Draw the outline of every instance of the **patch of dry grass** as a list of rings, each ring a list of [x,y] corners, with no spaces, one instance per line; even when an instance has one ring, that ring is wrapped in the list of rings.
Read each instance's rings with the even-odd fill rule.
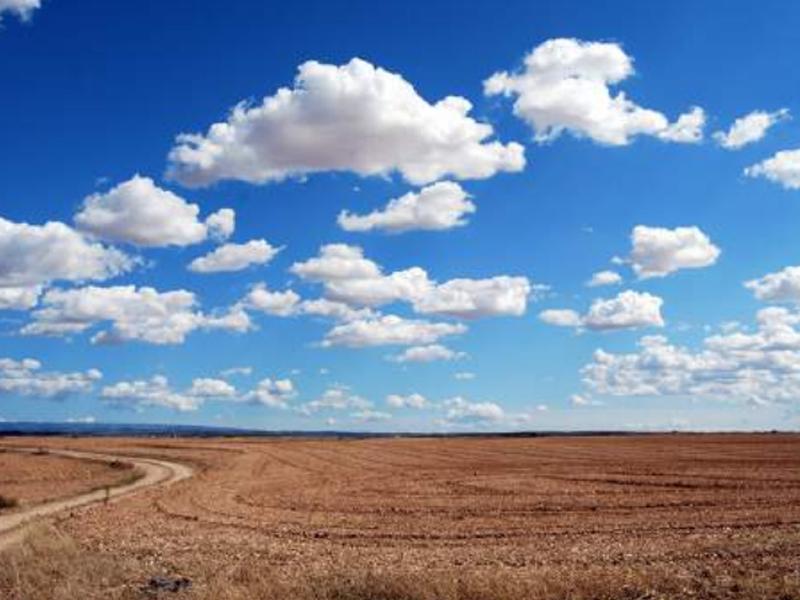
[[[533,600],[684,600],[688,598],[708,600],[792,600],[800,598],[800,579],[784,580],[750,575],[734,578],[721,573],[711,577],[701,577],[662,568],[590,568],[580,571],[555,568],[520,570],[507,569],[469,572],[411,571],[400,568],[380,571],[361,571],[349,566],[318,573],[289,575],[245,563],[228,572],[219,573],[205,586],[198,588],[192,598],[202,600]]]
[[[284,570],[249,559],[233,565],[208,565],[199,575],[195,575],[190,588],[179,593],[153,593],[145,589],[150,576],[164,574],[157,568],[103,553],[86,551],[52,527],[39,527],[19,546],[0,555],[0,597],[9,600],[131,600],[151,598],[175,598],[199,600],[607,600],[673,600],[691,598],[698,600],[800,600],[800,576],[777,578],[759,575],[757,567],[749,571],[704,573],[664,567],[591,567],[581,570],[552,567],[543,568],[452,571],[413,570],[402,567],[382,570],[361,569],[356,565],[332,565],[321,571],[299,572],[295,569]]]
[[[53,527],[45,526],[34,526],[24,542],[0,554],[0,599],[12,600],[126,600],[139,597],[128,583],[135,578],[132,564],[112,556],[97,553],[89,554],[83,551],[70,539]]]

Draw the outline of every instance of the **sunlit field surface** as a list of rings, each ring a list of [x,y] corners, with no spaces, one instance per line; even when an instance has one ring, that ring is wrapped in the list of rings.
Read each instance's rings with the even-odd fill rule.
[[[196,476],[167,487],[155,487],[106,505],[95,505],[60,517],[52,527],[34,531],[28,544],[6,552],[0,559],[3,598],[148,598],[147,582],[154,576],[185,577],[192,583],[178,594],[194,598],[659,598],[800,598],[800,435],[694,434],[610,437],[484,438],[319,440],[299,439],[74,439],[4,440],[3,444],[82,449],[161,458],[195,466]]]

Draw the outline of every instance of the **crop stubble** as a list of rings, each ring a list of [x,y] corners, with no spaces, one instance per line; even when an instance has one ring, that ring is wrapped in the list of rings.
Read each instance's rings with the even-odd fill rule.
[[[191,462],[199,468],[196,477],[167,488],[149,490],[113,505],[92,507],[62,521],[58,526],[88,549],[133,558],[142,572],[179,572],[201,580],[211,572],[244,562],[306,574],[346,565],[370,570],[397,569],[458,573],[503,569],[515,576],[530,577],[538,570],[559,570],[573,574],[585,569],[674,571],[676,577],[757,577],[797,578],[800,553],[800,435],[697,434],[604,437],[361,439],[355,440],[264,439],[146,440],[141,439],[41,440],[36,444],[138,454]]]

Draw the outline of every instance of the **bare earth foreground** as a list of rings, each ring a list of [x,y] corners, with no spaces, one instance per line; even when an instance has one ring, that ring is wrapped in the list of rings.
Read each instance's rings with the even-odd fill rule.
[[[367,600],[562,598],[800,598],[800,436],[785,434],[677,435],[608,437],[486,438],[320,440],[298,439],[2,439],[0,446],[32,446],[89,451],[177,463],[195,468],[194,476],[164,487],[153,486],[112,502],[59,513],[54,528],[35,530],[27,542],[0,554],[0,598],[185,598]],[[158,575],[187,578],[191,585],[174,594],[148,584]]]
[[[133,465],[119,463],[116,467],[105,461],[95,460],[80,460],[47,452],[32,451],[24,454],[0,451],[0,492],[4,497],[13,499],[19,504],[13,512],[18,512],[30,507],[55,498],[67,498],[91,490],[114,485],[129,477]]]

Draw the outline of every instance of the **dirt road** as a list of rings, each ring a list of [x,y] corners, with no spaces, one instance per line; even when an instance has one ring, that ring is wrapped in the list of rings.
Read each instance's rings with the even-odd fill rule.
[[[23,511],[0,516],[0,551],[23,539],[25,535],[24,525],[34,520],[54,515],[60,512],[108,500],[113,500],[156,485],[168,485],[192,476],[194,470],[187,465],[163,460],[70,450],[48,449],[50,454],[79,459],[103,460],[109,462],[122,460],[130,463],[144,475],[131,483],[84,493],[69,498],[56,500],[33,506]],[[7,451],[24,452],[36,452],[37,448],[6,448]]]

